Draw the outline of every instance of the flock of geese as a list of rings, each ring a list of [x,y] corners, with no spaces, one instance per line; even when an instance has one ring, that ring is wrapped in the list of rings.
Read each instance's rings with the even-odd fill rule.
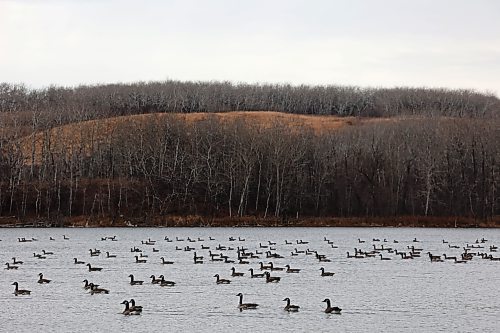
[[[260,242],[251,249],[246,246],[245,239],[232,237],[227,238],[230,245],[213,245],[215,239],[210,237],[211,245],[205,245],[203,238],[171,239],[165,235],[162,241],[189,244],[184,246],[176,246],[174,250],[187,252],[192,251],[192,265],[200,265],[212,262],[230,264],[230,278],[240,278],[246,275],[251,279],[261,279],[270,284],[280,283],[287,274],[299,274],[302,269],[293,267],[289,264],[279,267],[272,260],[285,258],[284,253],[277,253],[277,243],[269,240],[264,243]],[[400,246],[397,240],[390,242],[386,239],[373,238],[371,244],[364,240],[358,238],[359,248],[354,248],[354,252],[347,252],[347,258],[354,259],[379,258],[384,261],[391,260],[398,260],[419,259],[424,251],[422,242],[415,238],[405,247]],[[437,255],[430,252],[426,252],[431,263],[449,261],[462,264],[466,263],[476,258],[493,261],[500,261],[500,258],[493,255],[499,248],[483,238],[462,246],[454,245],[442,239],[443,252],[447,249],[464,249],[459,257],[445,254]],[[324,278],[334,277],[335,273],[324,269],[323,264],[332,262],[328,255],[307,248],[309,242],[301,240],[290,241],[286,239],[283,245],[287,246],[290,259],[300,256],[310,256],[318,262],[318,276]],[[141,241],[141,247],[133,246],[130,250],[131,256],[136,264],[146,264],[149,258],[144,249],[151,248],[153,252],[158,252],[157,241],[150,239]],[[84,278],[82,287],[92,295],[99,294],[109,294],[110,290]],[[134,298],[120,303],[124,306],[123,315],[140,315],[143,311],[143,307],[136,304]],[[175,287],[177,282],[164,279],[164,275],[150,275],[150,284],[165,287]],[[74,265],[86,266],[88,272],[101,272],[104,267],[98,267],[75,257],[72,261],[67,260]],[[238,293],[239,301],[237,307],[239,311],[257,309],[260,304],[243,302],[244,293]],[[342,309],[333,305],[328,297],[321,301],[327,304],[323,311],[328,314],[341,314]],[[5,263],[6,270],[18,270],[25,263],[12,256],[12,262]],[[99,249],[89,249],[90,257],[116,258],[118,256],[107,251],[105,257]],[[286,297],[282,301],[287,303],[282,310],[289,312],[299,312],[300,306],[292,304],[290,298]],[[15,296],[30,295],[32,291],[25,289],[20,289],[18,282],[13,282]],[[33,259],[42,260],[54,255],[54,252],[42,250],[41,253],[33,253]],[[215,285],[221,285],[231,284],[232,280],[215,273]],[[133,286],[143,285],[145,281],[136,279],[133,274],[128,274],[129,284]],[[43,285],[51,283],[40,271],[37,283]],[[242,267],[257,263],[259,267],[251,267],[247,269],[248,273],[237,270],[235,266]],[[339,247],[325,236],[323,240],[332,250]],[[162,256],[157,264],[166,265],[175,265],[175,261],[168,261]],[[18,243],[26,243],[39,241],[34,238],[18,238]],[[101,241],[118,241],[116,236],[101,237]],[[70,241],[69,237],[63,235],[63,241]],[[206,251],[201,255],[197,255],[198,251]],[[286,273],[278,277],[276,273]],[[50,241],[57,240],[51,236]],[[197,247],[195,243],[201,243]],[[388,242],[394,245],[388,246]]]

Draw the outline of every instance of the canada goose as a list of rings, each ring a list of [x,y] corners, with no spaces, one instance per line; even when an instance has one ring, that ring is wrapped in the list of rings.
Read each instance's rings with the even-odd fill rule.
[[[125,305],[125,309],[122,313],[122,314],[127,315],[140,315],[142,310],[141,311],[133,310],[129,307],[129,302],[125,300],[120,304],[124,304]]]
[[[209,250],[210,248],[210,246],[204,246],[202,243],[201,245],[201,249],[204,250]]]
[[[4,269],[9,270],[17,270],[18,268],[18,266],[12,266],[8,263],[5,263],[6,266],[8,266]]]
[[[14,294],[15,296],[22,295],[30,295],[31,291],[30,290],[26,290],[20,289],[18,287],[18,282],[15,282],[11,284],[14,285],[15,285],[15,289]]]
[[[138,280],[134,280],[134,277],[131,273],[129,276],[131,280],[130,283],[132,285],[142,285],[143,283],[143,281]]]
[[[214,238],[210,236],[209,239],[210,240],[212,241],[215,240]]]
[[[54,253],[52,252],[48,252],[44,250],[42,250],[43,255],[54,255]]]
[[[52,237],[49,237],[50,242],[51,241],[55,241],[56,240]]]
[[[224,279],[220,279],[219,274],[215,274],[214,277],[216,277],[216,284],[230,284],[231,282],[230,280]]]
[[[234,277],[239,277],[244,276],[244,273],[238,272],[236,272],[234,267],[231,268],[232,272],[231,276]]]
[[[91,249],[89,249],[90,255],[91,256],[99,256],[100,252],[94,251]]]
[[[162,260],[162,264],[165,264],[163,265],[168,264],[174,264],[174,262],[170,261],[165,261],[164,257],[159,258]]]
[[[444,259],[447,260],[456,260],[457,258],[456,256],[450,257],[445,254],[443,254]]]
[[[365,241],[360,239],[359,237],[358,239],[358,243],[365,243]]]
[[[240,310],[255,309],[259,306],[259,305],[255,303],[243,303],[243,295],[244,294],[240,293],[235,296],[239,296],[239,303],[238,307]]]
[[[324,268],[322,267],[320,268],[321,272],[321,276],[323,277],[328,276],[334,276],[335,273],[333,272],[325,272]]]
[[[106,252],[107,258],[115,258],[118,256],[108,253],[110,252]]]
[[[291,252],[291,256],[298,256],[298,254],[293,252]]]
[[[457,260],[456,256],[454,262],[455,263],[467,263],[467,260]]]
[[[445,244],[449,242],[447,240],[446,242],[443,238],[442,243]]]
[[[134,311],[141,312],[142,312],[143,308],[142,306],[139,306],[135,304],[135,300],[133,299],[131,299],[129,303],[130,303],[130,309]]]
[[[271,266],[269,265],[265,265],[261,262],[259,262],[260,266],[260,270],[270,270],[271,268]]]
[[[271,271],[282,271],[285,269],[280,267],[275,267],[273,263],[272,262],[268,262]]]
[[[77,258],[73,258],[74,260],[74,264],[85,264],[85,262],[81,261],[80,262]]]
[[[37,282],[40,284],[47,284],[51,282],[52,281],[48,279],[44,279],[43,276],[43,275],[44,274],[40,273],[38,274],[39,278]]]
[[[391,260],[391,258],[385,257],[384,258],[382,254],[379,254],[379,255],[382,261],[383,260]]]
[[[19,264],[23,264],[23,261],[17,261],[15,257],[12,258],[13,262],[14,265]]]
[[[63,235],[63,239],[65,240],[69,240],[69,238],[65,235]]]
[[[153,248],[152,251],[155,252],[159,252],[159,250],[155,248]]]
[[[331,303],[329,298],[326,299],[322,301],[327,303],[327,306],[325,310],[324,311],[325,313],[329,313],[340,314],[342,310],[341,308],[334,306],[336,307],[331,307]]]
[[[151,283],[154,284],[160,284],[161,280],[162,279],[157,279],[156,280],[155,275],[151,275],[150,278],[152,279]]]
[[[289,304],[291,303],[290,299],[288,297],[282,300],[287,302],[287,304],[284,308],[285,311],[292,312],[298,312],[300,306],[294,305]]]
[[[286,273],[299,273],[300,271],[300,269],[292,268],[290,268],[290,265],[285,265],[286,269],[287,267]]]
[[[269,272],[265,272],[264,274],[266,275],[266,283],[274,283],[272,282],[276,283],[280,282],[281,278],[279,277],[272,277]]]
[[[254,274],[254,271],[251,267],[249,270],[251,274],[250,277],[253,278],[263,278],[265,277],[264,273],[258,273]]]
[[[86,278],[85,280],[81,281],[85,283],[84,287],[83,288],[88,290],[89,288],[90,290],[90,284],[88,280]],[[100,285],[92,284],[96,287],[97,287]]]
[[[162,280],[160,280],[160,284],[158,285],[163,286],[175,286],[176,283],[172,281],[165,280],[163,275],[161,275],[158,277]]]
[[[442,261],[441,256],[437,256],[433,255],[429,252],[426,253],[428,254],[431,261],[432,262],[442,262],[443,260]]]
[[[289,240],[285,240],[285,245],[290,245],[294,243],[287,241]]]
[[[180,239],[179,237],[176,237],[176,241],[184,241],[184,239]]]
[[[148,261],[145,259],[139,259],[139,257],[137,256],[135,256],[135,263],[145,263]]]
[[[196,252],[195,251],[193,256],[194,260],[194,264],[203,264],[203,256],[197,256]]]
[[[33,253],[34,257],[38,258],[39,259],[46,259],[46,257],[41,255],[42,254],[39,254]]]
[[[90,291],[91,295],[103,293],[105,294],[109,294],[109,290],[103,288],[99,288],[95,285],[93,283],[89,283]]]
[[[244,242],[246,240],[244,238],[238,237],[238,241]]]
[[[87,267],[88,265],[89,271],[90,272],[97,271],[101,271],[102,269],[103,268],[96,267],[92,267],[90,263],[86,264]]]

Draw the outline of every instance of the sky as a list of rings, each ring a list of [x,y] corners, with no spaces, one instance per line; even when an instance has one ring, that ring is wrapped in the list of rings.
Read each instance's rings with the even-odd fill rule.
[[[354,85],[368,87],[418,86],[474,89],[500,95],[500,1],[496,0],[256,0],[249,1],[223,0],[0,0],[0,82],[22,83],[35,88],[52,85],[70,85],[160,80],[225,81],[252,83],[276,83],[334,85]]]

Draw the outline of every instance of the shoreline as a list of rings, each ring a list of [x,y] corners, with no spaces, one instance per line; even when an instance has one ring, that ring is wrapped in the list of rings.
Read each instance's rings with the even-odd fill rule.
[[[255,216],[237,217],[214,217],[194,215],[184,216],[170,216],[140,217],[92,217],[88,216],[64,217],[51,219],[34,217],[19,219],[13,216],[9,217],[0,217],[0,228],[11,228],[34,227],[46,228],[69,227],[95,228],[124,227],[173,227],[177,228],[188,227],[308,227],[379,227],[396,228],[400,227],[411,228],[500,228],[500,216],[485,220],[466,217],[399,216],[395,217],[310,217],[288,219],[253,217]]]

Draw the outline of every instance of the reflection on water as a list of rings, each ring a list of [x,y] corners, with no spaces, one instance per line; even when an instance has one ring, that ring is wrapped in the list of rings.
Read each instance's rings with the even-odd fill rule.
[[[495,332],[500,326],[500,262],[476,258],[466,264],[454,264],[451,259],[431,264],[426,252],[460,257],[464,246],[484,237],[488,240],[485,249],[474,249],[470,252],[488,251],[491,244],[500,245],[500,230],[487,229],[325,228],[157,228],[131,229],[113,228],[109,229],[0,229],[0,256],[3,263],[12,262],[12,257],[25,262],[16,270],[3,269],[0,275],[0,294],[4,304],[4,311],[0,311],[1,330],[7,332],[48,331],[95,332],[107,330],[111,332],[134,331],[186,331],[193,332],[216,331],[265,331],[278,329],[282,331],[381,331],[468,331]],[[370,251],[373,244],[408,251],[407,246],[422,247],[422,257],[408,260],[384,251],[383,255],[393,260],[347,258],[346,252],[354,253],[354,248]],[[219,251],[214,249],[219,245],[235,248],[239,246],[265,252],[258,258],[249,259],[249,265],[210,261],[209,250],[200,247],[209,245],[212,253],[222,253],[237,261],[236,250]],[[302,269],[299,274],[289,274],[283,271],[273,271],[271,275],[281,277],[280,283],[266,283],[265,279],[249,277],[249,267],[260,273],[259,263],[272,261],[278,267],[289,266]],[[145,308],[141,316],[123,316],[122,300],[133,298]],[[111,291],[108,295],[91,295],[83,289],[83,278]],[[260,304],[258,309],[239,312],[237,308],[239,291],[244,294],[244,302]],[[259,243],[267,245],[269,241],[277,242],[275,251],[285,258],[265,258],[266,248],[259,248]],[[176,281],[175,287],[161,287],[151,283],[150,275],[164,275],[166,280]],[[295,248],[300,251],[309,249],[325,255],[332,262],[319,262],[314,255],[291,255]],[[324,298],[330,298],[333,306],[342,307],[342,315],[324,314]],[[283,310],[285,296],[301,308],[298,313],[289,313]],[[196,248],[197,255],[204,256],[204,264],[193,265],[193,251],[175,250],[189,246]],[[86,266],[73,264],[73,257],[104,269],[100,272],[89,272]],[[29,296],[13,296],[13,281],[19,282],[20,288],[33,291]],[[147,263],[137,264],[131,250],[134,246],[141,249]],[[214,274],[232,281],[229,285],[216,285]],[[39,272],[53,282],[43,285],[36,283]],[[130,286],[129,274],[133,274],[136,280],[144,280],[144,285]],[[36,259],[32,253],[55,252],[46,259]],[[321,277],[320,267],[336,274],[332,277]],[[230,277],[232,266],[245,277]],[[91,257],[89,249],[101,249],[101,255]],[[162,265],[159,257],[174,261],[174,265]],[[39,241],[21,243],[16,240],[22,237]],[[115,236],[118,241],[101,241],[102,237]],[[149,239],[157,241],[153,246],[140,243]],[[106,258],[106,251],[116,254],[117,258]],[[187,242],[188,237],[195,240],[202,237],[205,241]],[[333,242],[337,249],[324,241],[324,237]],[[460,249],[450,248],[447,244],[459,245]],[[298,238],[310,243],[297,244]],[[365,239],[366,243],[359,243],[358,238]],[[164,241],[165,235],[174,241]],[[183,238],[182,242],[175,241],[176,237]],[[382,242],[371,242],[376,237]],[[411,242],[415,238],[421,242]]]

